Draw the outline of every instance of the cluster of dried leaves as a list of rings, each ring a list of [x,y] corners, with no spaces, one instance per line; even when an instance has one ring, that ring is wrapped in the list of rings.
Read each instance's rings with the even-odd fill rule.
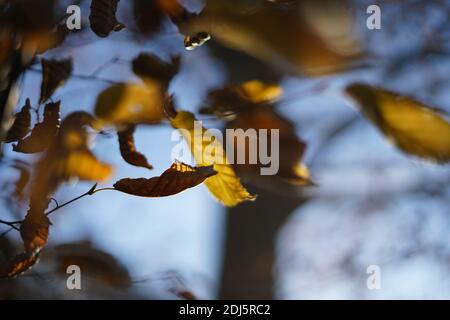
[[[34,107],[30,98],[14,116],[14,121],[2,138],[5,143],[13,143],[14,152],[29,154],[41,153],[32,172],[25,166],[20,167],[22,174],[17,189],[20,197],[29,199],[29,209],[19,228],[26,250],[14,258],[5,275],[11,277],[19,274],[35,264],[48,239],[50,223],[47,211],[53,194],[64,183],[72,179],[96,182],[106,181],[112,177],[114,167],[99,160],[91,150],[89,139],[105,129],[112,128],[117,132],[121,156],[128,164],[150,170],[154,167],[135,145],[134,132],[139,126],[169,123],[174,129],[181,129],[194,157],[217,141],[213,139],[195,139],[194,123],[197,119],[193,113],[177,109],[168,93],[168,86],[180,69],[181,57],[173,57],[167,62],[152,54],[142,53],[132,61],[131,69],[140,78],[139,82],[113,84],[99,94],[92,114],[80,111],[71,113],[61,121],[60,114],[61,102],[50,100],[56,91],[70,78],[73,64],[70,59],[54,60],[40,59],[43,74],[40,96]],[[225,45],[241,51],[294,73],[311,76],[338,72],[351,67],[360,58],[358,45],[350,38],[339,42],[335,36],[344,32],[350,18],[341,11],[334,1],[253,1],[250,7],[247,1],[210,0],[200,14],[189,13],[175,0],[162,1],[133,1],[136,25],[140,34],[150,36],[158,31],[165,16],[169,17],[186,37],[184,43],[187,49],[195,49],[211,37]],[[298,187],[313,185],[307,169],[302,160],[307,144],[296,136],[294,122],[280,115],[276,109],[276,102],[283,93],[278,85],[256,80],[212,90],[200,112],[223,120],[226,128],[245,129],[278,129],[280,133],[280,170],[276,176],[264,177],[259,174],[260,164],[249,164],[232,166],[228,161],[223,145],[215,146],[220,154],[210,158],[204,156],[196,159],[196,167],[174,162],[161,176],[119,180],[112,186],[115,190],[140,197],[159,197],[170,196],[204,183],[214,197],[227,207],[257,199],[244,186],[239,178],[274,187],[284,183]],[[448,163],[450,159],[450,123],[442,112],[405,96],[365,84],[351,84],[344,91],[355,100],[362,113],[392,142],[400,149],[409,154],[438,163]],[[62,43],[61,28],[54,18],[50,19],[38,29],[19,25],[13,19],[20,12],[28,12],[34,1],[18,1],[3,9],[10,21],[0,32],[0,68],[11,70],[11,57],[27,56],[27,60],[21,60],[18,67],[21,73],[43,52]],[[100,37],[106,37],[113,31],[121,31],[125,26],[115,18],[119,0],[91,0],[90,24],[92,31]],[[317,25],[324,19],[323,12],[330,14],[338,21],[332,32]],[[54,1],[44,1],[49,8],[54,6]],[[235,146],[247,151],[248,144]],[[144,19],[144,13],[149,14],[153,19]],[[97,192],[94,186],[90,194]],[[209,133],[203,128],[204,136]],[[298,18],[299,11],[303,19]]]

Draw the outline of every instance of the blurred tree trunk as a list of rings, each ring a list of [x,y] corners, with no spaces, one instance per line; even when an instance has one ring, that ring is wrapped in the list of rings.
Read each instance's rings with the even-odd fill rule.
[[[228,210],[225,254],[219,299],[274,299],[274,267],[276,255],[275,248],[275,243],[279,229],[284,223],[291,212],[300,206],[304,199],[283,196],[256,189],[259,198],[254,202],[245,203]]]
[[[292,211],[298,207],[304,200],[298,197],[290,197],[272,193],[256,188],[249,188],[252,193],[258,194],[258,199],[254,202],[243,203],[234,208],[228,210],[226,232],[224,259],[219,297],[221,299],[274,299],[273,288],[274,284],[273,269],[275,261],[275,242],[278,231]],[[278,71],[268,67],[256,59],[239,52],[221,46],[213,41],[209,46],[213,54],[225,64],[229,83],[238,83],[256,79],[268,82],[279,82],[284,75]]]

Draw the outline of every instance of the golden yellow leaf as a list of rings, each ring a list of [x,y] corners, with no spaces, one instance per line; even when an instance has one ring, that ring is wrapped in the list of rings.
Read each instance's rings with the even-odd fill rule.
[[[239,87],[238,85],[236,89],[240,95],[244,98],[252,102],[257,103],[269,102],[278,99],[283,93],[282,88],[276,84],[272,83],[264,83],[258,80],[252,80],[242,83]]]
[[[198,165],[203,166],[213,166],[214,170],[218,172],[218,174],[207,179],[205,183],[209,190],[214,196],[218,200],[225,205],[231,207],[245,201],[252,201],[256,199],[256,196],[250,194],[242,185],[232,166],[229,164],[222,146],[216,141],[212,141],[203,127],[198,133],[194,130],[196,118],[192,113],[184,111],[179,111],[171,121],[172,126],[177,129],[185,129],[180,131],[188,143]],[[212,155],[210,152],[204,152],[209,148],[213,148],[216,153]]]
[[[201,113],[206,114],[214,114],[219,117],[227,117],[234,114],[246,111],[255,106],[258,106],[272,102],[276,100],[282,95],[283,91],[281,87],[274,83],[265,83],[258,80],[253,80],[235,85],[229,85],[222,88],[211,90],[208,94],[207,104],[200,110]]]
[[[346,87],[346,92],[356,101],[358,106],[364,115],[376,125],[387,138],[391,142],[404,152],[438,163],[448,163],[450,160],[450,123],[447,116],[437,110],[413,99],[387,90],[363,84],[353,84]]]
[[[147,80],[145,84],[131,83],[123,83],[112,85],[106,89],[98,96],[95,107],[95,114],[102,122],[119,125],[143,123],[156,123],[162,120],[164,113],[162,108],[163,102],[163,96],[160,84],[156,81]]]

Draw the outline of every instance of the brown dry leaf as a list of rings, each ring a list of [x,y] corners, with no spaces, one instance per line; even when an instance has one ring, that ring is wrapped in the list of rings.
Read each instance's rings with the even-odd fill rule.
[[[42,59],[41,63],[42,65],[43,79],[42,77],[41,90],[40,94],[39,105],[47,101],[59,87],[63,85],[67,80],[69,78],[72,71],[72,59],[58,60],[50,60]]]
[[[211,34],[212,38],[233,49],[237,49],[291,73],[314,75],[333,73],[340,71],[348,66],[358,55],[358,46],[352,38],[352,20],[347,7],[347,1],[339,0],[314,0],[298,1],[290,4],[265,1],[217,0],[208,1],[202,12],[198,15],[178,24],[181,32],[187,36],[194,36],[202,31]]]
[[[164,117],[163,105],[164,99],[162,88],[159,82],[148,80],[145,84],[129,83],[121,83],[112,85],[99,94],[95,107],[95,114],[101,121],[107,124],[121,125],[138,124],[154,124],[160,122]]]
[[[29,133],[31,124],[31,113],[30,115],[31,104],[29,99],[26,99],[26,104],[22,107],[21,111],[16,114],[14,122],[10,129],[8,131],[4,142],[8,143],[18,141],[22,139]]]
[[[235,130],[234,141],[235,150],[234,155],[241,154],[245,154],[245,164],[234,164],[239,175],[264,187],[271,187],[281,185],[281,180],[279,183],[275,180],[280,178],[291,185],[298,186],[309,186],[315,184],[311,181],[307,167],[301,162],[307,145],[297,137],[293,123],[276,113],[270,105],[260,105],[247,110],[239,115],[238,117],[227,124],[227,128]],[[261,175],[260,170],[264,167],[261,163],[254,164],[250,164],[249,157],[249,140],[246,136],[246,131],[254,129],[257,134],[261,134],[259,130],[267,130],[267,142],[271,141],[272,130],[278,130],[279,138],[279,171],[274,175]],[[273,155],[271,143],[267,149],[267,154]],[[255,142],[259,143],[259,135]]]
[[[356,101],[359,108],[366,117],[375,124],[378,128],[386,137],[391,142],[404,152],[437,163],[446,163],[450,162],[450,121],[448,116],[436,109],[428,106],[411,98],[380,88],[363,84],[353,84],[346,87],[346,92]]]
[[[146,197],[163,197],[173,195],[181,192],[189,188],[195,187],[207,179],[217,174],[213,167],[214,166],[192,167],[183,163],[176,162],[160,176],[147,179],[143,178],[135,179],[126,178],[120,180],[114,184],[114,188],[119,191],[137,196]]]
[[[35,253],[24,252],[17,255],[11,260],[7,270],[3,275],[0,275],[0,278],[12,278],[17,276],[23,273],[33,267],[38,262],[39,258],[39,254]]]
[[[47,216],[42,212],[34,211],[30,209],[27,215],[22,223],[20,227],[20,232],[25,248],[26,252],[31,253],[36,253],[40,251],[46,244],[48,239],[49,229],[51,223]]]
[[[214,170],[219,173],[205,181],[206,185],[215,198],[226,206],[232,207],[242,202],[255,200],[256,196],[250,194],[241,183],[239,178],[232,167],[228,162],[222,145],[209,134],[206,129],[202,127],[199,133],[195,129],[195,122],[197,121],[192,113],[184,111],[179,111],[174,118],[170,119],[172,126],[177,129],[185,129],[180,131],[186,140],[198,165],[203,166],[213,166]],[[210,152],[204,152],[211,148],[215,151],[213,156]]]
[[[29,136],[24,139],[20,141],[15,145],[13,145],[13,150],[17,152],[26,153],[36,153],[40,152],[45,151],[52,142],[57,135],[60,123],[60,103],[59,101],[55,103],[49,103],[45,106],[44,113],[44,118],[42,122],[35,125],[31,132]]]
[[[149,169],[153,169],[153,165],[149,164],[147,158],[141,153],[136,150],[134,138],[135,126],[133,125],[123,130],[118,131],[118,137],[121,155],[124,160],[128,163],[134,166],[147,168]]]
[[[116,32],[122,30],[125,26],[117,20],[116,15],[117,7],[119,0],[92,0],[90,8],[91,10],[89,18],[90,24],[92,30],[97,36],[102,37],[107,37],[112,31]]]
[[[22,163],[18,161],[12,166],[20,172],[19,178],[17,180],[14,184],[14,189],[12,195],[16,200],[23,201],[25,198],[25,189],[27,186],[31,175],[29,167]]]
[[[180,57],[176,56],[172,57],[170,62],[167,63],[156,56],[152,54],[146,53],[142,53],[133,60],[132,64],[133,72],[138,76],[145,82],[150,81],[150,82],[155,81],[161,83],[163,90],[166,90],[170,82],[174,76],[178,73],[180,65]]]

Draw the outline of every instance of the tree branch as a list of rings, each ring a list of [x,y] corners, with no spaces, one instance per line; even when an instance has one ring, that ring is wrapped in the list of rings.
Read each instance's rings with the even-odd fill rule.
[[[87,196],[90,196],[102,191],[111,190],[111,191],[116,189],[112,188],[108,188],[96,189],[97,185],[96,183],[94,186],[90,188],[87,192],[79,196],[60,205],[56,202],[56,207],[52,209],[45,213],[47,217],[48,216],[62,208],[79,200]],[[4,235],[13,229],[17,230],[21,230],[15,225],[19,225],[22,224],[24,220],[12,221],[8,221],[0,220],[0,224],[3,224],[8,226],[12,228],[8,230],[4,233],[0,235],[0,237]]]

